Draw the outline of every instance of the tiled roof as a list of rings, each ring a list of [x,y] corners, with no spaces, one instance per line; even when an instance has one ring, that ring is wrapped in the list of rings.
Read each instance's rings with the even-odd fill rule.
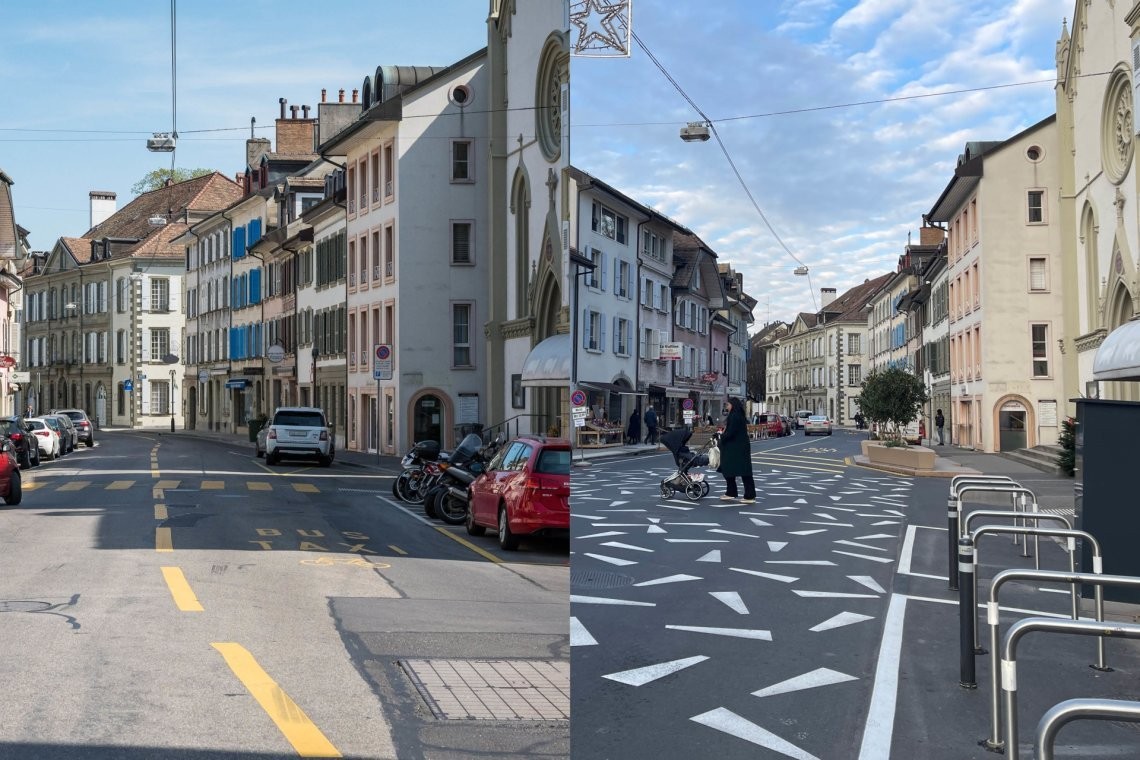
[[[864,282],[851,288],[833,302],[828,308],[828,312],[838,312],[839,316],[835,320],[844,321],[865,321],[866,317],[865,308],[871,297],[877,292],[893,277],[894,273],[887,273],[876,278]]]
[[[695,250],[702,248],[711,253],[712,249],[701,239],[694,233],[685,233],[675,230],[673,233],[673,241],[674,251],[681,250]]]
[[[11,250],[10,256],[16,256],[19,245],[20,236],[15,222],[14,211],[10,187],[11,179],[0,170],[0,253]]]
[[[91,239],[81,238],[61,237],[59,240],[71,253],[78,263],[86,263],[90,261],[91,255]]]
[[[117,259],[126,258],[161,258],[182,259],[185,255],[184,247],[177,245],[173,242],[185,232],[189,226],[183,221],[169,223],[156,230],[145,239],[134,245],[122,251],[113,251],[111,258]]]
[[[151,227],[148,220],[153,216],[162,216],[169,221],[174,217],[182,216],[186,210],[199,211],[212,211],[224,208],[241,198],[243,192],[241,187],[220,173],[216,172],[160,188],[141,194],[100,224],[87,231],[82,237],[90,239],[97,239],[105,237],[143,239],[159,228]]]
[[[270,161],[301,161],[310,162],[320,158],[320,154],[316,153],[281,153],[271,152],[264,155],[264,159]]]
[[[323,176],[317,177],[294,177],[290,176],[285,178],[285,182],[288,187],[306,188],[323,189],[325,184],[325,180]]]
[[[695,269],[694,264],[698,255],[696,249],[684,250],[678,250],[675,246],[674,250],[673,261],[675,267],[674,274],[671,283],[674,287],[689,287]]]

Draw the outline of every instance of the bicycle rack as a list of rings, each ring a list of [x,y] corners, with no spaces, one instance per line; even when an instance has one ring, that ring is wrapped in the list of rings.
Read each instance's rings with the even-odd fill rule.
[[[1035,580],[1041,582],[1070,583],[1087,583],[1096,587],[1096,610],[1094,622],[1059,620],[1044,618],[1026,618],[1015,623],[1014,627],[1027,620],[1044,620],[1056,625],[1076,626],[1073,630],[1086,630],[1078,626],[1086,626],[1091,635],[1113,635],[1114,625],[1104,624],[1103,586],[1107,585],[1140,588],[1140,577],[1051,571],[1037,571],[1013,569],[999,572],[992,581],[987,606],[987,621],[990,627],[991,703],[991,734],[982,744],[989,750],[1001,751],[1003,744],[1002,735],[1001,691],[1011,689],[1016,692],[1016,678],[1015,667],[1009,667],[1007,662],[999,662],[999,611],[998,598],[1001,586],[1007,581],[1020,580]],[[1112,670],[1106,666],[1104,656],[1104,637],[1098,639],[1098,662],[1090,667],[1107,672]],[[1140,634],[1140,624],[1135,624],[1136,631]]]
[[[1032,501],[1033,513],[1037,512],[1037,501],[1033,492],[1019,485],[965,485],[957,490],[952,506],[948,506],[948,540],[947,555],[948,581],[950,590],[958,590],[958,575],[955,571],[958,541],[966,535],[960,530],[963,494],[973,492],[1000,493],[1008,493],[1014,496],[1028,496]],[[1023,546],[1022,557],[1028,558],[1027,546]],[[1039,550],[1038,540],[1035,536],[1035,553]],[[1017,505],[1014,503],[1014,512],[1017,513]]]
[[[959,489],[968,485],[1001,485],[1020,486],[1020,483],[1005,475],[989,475],[980,474],[976,475],[962,475],[954,476],[951,481],[948,503],[948,508],[955,508]],[[1016,509],[1018,496],[1011,493],[1011,506]],[[1024,508],[1024,502],[1020,505]]]
[[[1004,742],[999,740],[996,744],[985,743],[986,748],[995,749],[1004,746],[1007,756],[1014,760],[1018,759],[1018,738],[1016,651],[1020,639],[1029,633],[1039,631],[1090,636],[1097,636],[1101,641],[1107,636],[1135,639],[1140,639],[1140,624],[1091,622],[1032,617],[1022,619],[1013,624],[1002,641],[1002,688],[1004,692],[1003,709],[1005,716]],[[1124,584],[1140,588],[1140,577],[1115,576],[1131,582]],[[1103,581],[1114,576],[1100,576]]]
[[[1054,760],[1054,743],[1061,728],[1068,723],[1077,720],[1110,720],[1140,723],[1140,702],[1104,699],[1078,698],[1064,701],[1055,705],[1046,712],[1038,723],[1035,735],[1036,760]]]
[[[960,660],[960,685],[964,688],[976,688],[975,655],[987,653],[979,645],[977,635],[976,593],[978,554],[978,542],[981,536],[986,534],[1019,533],[1026,535],[1062,537],[1067,539],[1066,547],[1069,557],[1069,574],[1076,574],[1076,538],[1088,539],[1093,549],[1094,574],[1102,573],[1102,557],[1100,544],[1095,537],[1084,531],[1068,529],[991,525],[985,525],[976,529],[967,537],[959,540],[959,556]],[[1078,586],[1074,583],[1071,587],[1071,615],[1074,620],[1079,619],[1078,598]],[[1042,516],[1049,519],[1056,516]]]

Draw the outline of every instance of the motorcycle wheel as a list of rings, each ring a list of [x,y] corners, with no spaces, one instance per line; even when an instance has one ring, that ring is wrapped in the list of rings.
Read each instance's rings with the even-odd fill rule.
[[[425,514],[429,517],[434,518],[438,518],[437,505],[437,496],[440,489],[431,489],[423,495],[422,503],[424,508]]]
[[[430,490],[430,485],[428,477],[422,472],[413,471],[409,475],[407,482],[404,488],[404,500],[409,503],[414,504],[423,504],[426,493]]]
[[[466,521],[467,513],[467,504],[466,500],[457,498],[448,491],[443,491],[437,504],[438,517],[447,524],[452,525],[461,525]]]
[[[685,492],[686,496],[691,500],[696,501],[702,498],[704,494],[701,484],[693,482],[686,487]]]
[[[406,479],[406,475],[402,473],[393,480],[391,489],[393,497],[401,501],[405,501],[401,493],[401,481]]]

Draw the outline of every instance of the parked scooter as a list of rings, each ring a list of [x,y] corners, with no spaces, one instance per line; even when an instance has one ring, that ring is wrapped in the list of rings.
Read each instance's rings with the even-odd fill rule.
[[[404,469],[394,481],[392,488],[394,496],[403,501],[416,504],[423,503],[433,473],[430,465],[448,459],[448,452],[441,452],[439,442],[430,440],[415,443],[412,448],[403,458],[401,463]]]
[[[442,475],[438,485],[434,490],[434,510],[437,516],[447,524],[456,525],[463,524],[466,520],[469,504],[469,487],[501,448],[506,441],[506,435],[502,432],[492,441],[484,446],[480,436],[476,434],[467,435],[456,448],[448,462],[441,465]]]

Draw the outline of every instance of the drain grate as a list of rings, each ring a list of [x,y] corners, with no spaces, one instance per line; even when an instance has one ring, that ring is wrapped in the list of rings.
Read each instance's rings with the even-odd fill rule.
[[[399,664],[435,717],[442,720],[552,721],[568,721],[570,716],[569,687],[569,662],[545,660],[475,660],[432,659],[428,660],[401,660]]]
[[[614,572],[606,571],[585,570],[571,573],[570,579],[573,586],[595,589],[608,589],[633,585],[634,580],[632,576]]]

